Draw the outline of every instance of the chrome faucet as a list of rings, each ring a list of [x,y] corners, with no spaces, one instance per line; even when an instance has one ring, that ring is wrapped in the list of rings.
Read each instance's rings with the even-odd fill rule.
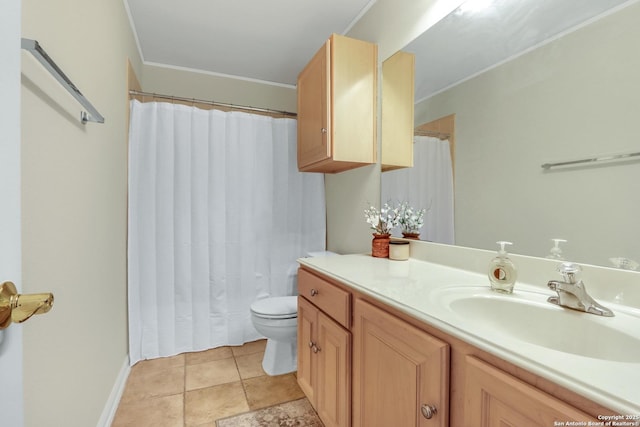
[[[557,271],[562,274],[564,281],[550,280],[547,285],[551,289],[557,292],[558,295],[549,297],[547,301],[557,305],[597,315],[609,317],[613,317],[614,313],[609,309],[601,305],[592,298],[587,292],[584,283],[580,279],[581,267],[577,264],[565,262],[558,267]]]

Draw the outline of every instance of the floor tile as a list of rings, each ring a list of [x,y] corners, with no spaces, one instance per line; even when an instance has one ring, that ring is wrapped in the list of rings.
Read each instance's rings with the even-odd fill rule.
[[[262,367],[262,362],[264,354],[263,352],[259,352],[261,353],[256,353],[239,356],[235,358],[239,373],[242,379],[246,379],[254,377],[266,375],[266,374]]]
[[[226,346],[199,352],[186,353],[186,364],[191,365],[201,363],[222,359],[234,357],[231,348]]]
[[[291,374],[276,376],[262,376],[243,380],[243,384],[245,389],[248,404],[251,410],[254,410],[304,397],[304,394],[298,385],[295,375]]]
[[[241,382],[235,382],[197,390],[189,391],[185,392],[185,427],[199,427],[208,423],[212,423],[217,419],[249,411],[249,407],[247,403]]]
[[[234,358],[228,358],[192,365],[186,365],[186,390],[192,390],[222,384],[240,381],[240,378]]]
[[[235,357],[254,353],[263,352],[265,351],[266,343],[266,339],[261,339],[263,340],[259,340],[247,343],[241,346],[234,346],[230,347]]]
[[[183,398],[183,393],[180,394],[147,399],[119,405],[113,421],[111,427],[184,427]]]
[[[132,367],[112,427],[142,427],[146,426],[163,427],[216,427],[215,420],[305,397],[297,384],[295,373],[272,377],[265,374],[262,368],[262,362],[267,340],[259,340],[240,346],[224,347],[198,352],[187,353],[171,357],[142,361]]]
[[[175,356],[155,359],[147,360],[140,361],[134,365],[131,369],[132,372],[139,371],[145,372],[149,371],[164,370],[170,368],[184,366],[185,362],[185,354],[180,354]]]
[[[156,369],[152,369],[132,370],[127,381],[121,400],[124,403],[155,397],[172,395],[184,392],[185,379],[184,367],[175,367],[162,370]]]

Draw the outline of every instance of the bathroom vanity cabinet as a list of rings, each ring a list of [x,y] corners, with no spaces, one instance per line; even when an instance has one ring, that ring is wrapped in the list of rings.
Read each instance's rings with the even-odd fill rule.
[[[376,162],[377,140],[377,45],[339,35],[333,34],[314,56],[298,76],[297,85],[297,132],[298,170],[306,172],[336,173]]]
[[[354,305],[353,409],[353,425],[362,427],[389,426],[419,426],[429,419],[429,426],[440,427],[448,427],[449,348],[448,344],[403,321],[387,312],[360,299],[356,299]]]
[[[614,414],[610,410],[552,382],[516,366],[416,318],[377,298],[374,294],[366,293],[303,265],[299,271],[298,282],[299,290],[298,381],[327,426],[384,427],[391,425],[400,427],[521,425],[547,427],[558,421],[596,422],[598,415]]]
[[[409,167],[413,167],[414,123],[414,92],[415,54],[399,51],[382,63],[381,128],[381,167],[383,171]]]
[[[300,270],[298,277],[299,296],[298,301],[298,369],[297,376],[299,385],[317,412],[326,427],[347,427],[351,425],[351,332],[349,331],[351,318],[351,296],[349,292],[304,270]]]
[[[466,372],[465,376],[464,397],[465,404],[464,411],[465,420],[464,425],[475,426],[493,425],[520,426],[553,426],[555,421],[562,421],[597,422],[597,419],[554,397],[472,356],[465,356],[465,363]]]

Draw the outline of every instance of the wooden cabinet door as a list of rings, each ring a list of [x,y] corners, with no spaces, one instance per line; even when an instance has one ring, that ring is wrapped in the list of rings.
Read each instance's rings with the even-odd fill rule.
[[[337,323],[304,298],[298,296],[298,369],[297,374],[298,384],[318,413],[325,427],[350,427],[351,423],[351,333]]]
[[[318,314],[317,342],[318,368],[317,372],[318,378],[318,386],[316,392],[317,412],[326,427],[347,427],[351,425],[351,334],[337,323],[322,313]]]
[[[335,34],[331,36],[331,95],[332,151],[334,160],[352,164],[351,168],[367,164],[376,163],[377,145],[377,67],[377,46],[371,43]]]
[[[494,367],[471,356],[466,356],[465,363],[464,413],[465,417],[464,426],[485,427],[507,427],[511,426],[544,427],[559,425],[568,421],[577,421],[582,422],[597,421],[592,417],[528,384],[521,381]]]
[[[449,345],[372,305],[361,300],[356,300],[354,310],[353,347],[353,425],[359,427],[415,427],[443,427],[448,426],[449,378]],[[435,407],[437,411],[429,420],[420,413],[423,405]]]
[[[415,56],[410,53],[400,51],[383,62],[382,69],[382,88],[381,133],[382,141],[381,164],[382,171],[413,166],[414,116],[414,80]]]
[[[328,41],[315,55],[303,70],[298,77],[297,86],[298,118],[297,124],[298,146],[298,167],[301,171],[313,164],[330,158],[332,154],[331,139],[331,124],[329,120],[330,105],[330,95],[328,79],[330,75],[329,69],[330,53],[330,41]]]
[[[315,355],[312,350],[315,343],[316,331],[318,319],[318,309],[302,297],[298,296],[298,326],[297,347],[298,351],[297,360],[297,380],[300,387],[309,400],[313,407],[317,407],[316,400],[317,369],[315,367]]]

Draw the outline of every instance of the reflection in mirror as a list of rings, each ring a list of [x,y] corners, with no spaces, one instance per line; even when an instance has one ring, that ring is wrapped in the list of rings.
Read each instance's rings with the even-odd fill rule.
[[[389,171],[382,174],[381,183],[381,199],[383,203],[390,200],[395,206],[407,202],[414,212],[425,208],[424,224],[420,230],[420,239],[439,243],[454,244],[453,179],[449,140],[430,136],[416,136],[414,144],[414,167]],[[402,236],[403,229],[397,229],[393,234],[397,236]]]
[[[396,205],[407,203],[416,211],[426,209],[423,226],[420,230],[420,239],[439,243],[454,244],[453,170],[454,160],[453,156],[455,115],[451,115],[416,127],[413,148],[414,167],[387,171],[381,175],[381,202],[390,202]],[[394,230],[394,235],[407,237],[401,223],[401,228]]]
[[[640,38],[640,2],[611,0],[594,1],[552,0],[513,1],[495,0],[483,11],[456,10],[404,49],[416,55],[416,90],[415,123],[419,125],[455,113],[455,245],[493,250],[496,240],[512,240],[514,253],[543,257],[549,255],[555,239],[564,239],[562,254],[566,260],[629,269],[640,261],[640,192],[638,188],[640,165],[638,157],[546,169],[540,167],[546,163],[595,157],[608,154],[637,152],[640,145],[640,127],[637,123],[640,111],[640,61],[637,43]]]

